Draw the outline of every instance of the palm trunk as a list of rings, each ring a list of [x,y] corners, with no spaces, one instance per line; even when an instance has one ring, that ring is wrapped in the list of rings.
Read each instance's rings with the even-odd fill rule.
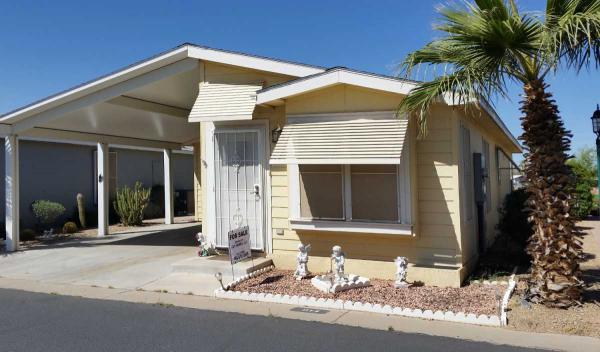
[[[534,230],[527,249],[532,258],[532,266],[529,284],[529,297],[532,301],[555,307],[568,307],[579,302],[581,296],[582,284],[579,278],[580,273],[579,265],[582,255],[580,235],[575,225],[575,219],[570,216],[574,186],[573,174],[566,164],[570,147],[571,132],[566,131],[558,114],[558,110],[552,95],[546,92],[547,85],[541,80],[528,82],[524,87],[525,95],[521,109],[524,115],[521,119],[524,132],[520,139],[526,144],[525,162],[526,189],[529,194],[528,204],[531,211],[530,219]]]

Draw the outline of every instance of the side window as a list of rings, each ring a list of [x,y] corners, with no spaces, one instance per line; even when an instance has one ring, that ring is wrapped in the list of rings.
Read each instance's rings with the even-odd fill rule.
[[[485,177],[486,207],[486,212],[489,212],[491,209],[491,186],[490,163],[490,152],[489,147],[490,149],[489,143],[483,138],[482,143],[484,160],[484,164],[486,179]]]

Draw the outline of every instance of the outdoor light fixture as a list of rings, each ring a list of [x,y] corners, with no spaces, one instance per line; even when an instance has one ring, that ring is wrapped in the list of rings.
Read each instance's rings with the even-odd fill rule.
[[[271,131],[272,142],[275,143],[277,143],[281,134],[283,129],[278,125],[276,128]]]
[[[598,136],[596,137],[600,137],[600,107],[597,103],[597,108],[595,112],[593,114],[591,118],[593,127],[593,132]]]
[[[223,285],[222,278],[222,273],[220,272],[218,272],[214,274],[215,277],[220,284],[223,290],[225,291],[229,290]]]
[[[600,107],[597,103],[597,108],[595,112],[593,114],[591,118],[592,122],[593,131],[596,135],[597,136],[596,141],[597,163],[598,173],[597,172],[598,178],[598,188],[600,191]]]

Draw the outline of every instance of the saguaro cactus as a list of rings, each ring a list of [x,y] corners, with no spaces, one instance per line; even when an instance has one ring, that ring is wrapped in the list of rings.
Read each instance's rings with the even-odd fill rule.
[[[78,215],[81,227],[81,228],[85,228],[87,227],[85,213],[85,200],[83,194],[79,193],[78,193],[76,197],[77,201]]]

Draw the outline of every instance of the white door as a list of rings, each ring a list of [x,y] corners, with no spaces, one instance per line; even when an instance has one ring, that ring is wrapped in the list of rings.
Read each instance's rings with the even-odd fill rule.
[[[251,248],[264,251],[264,231],[265,227],[263,206],[263,174],[264,152],[260,129],[232,129],[222,130],[216,129],[214,136],[215,194],[216,208],[216,246],[221,247],[228,247],[228,231],[243,226],[248,226],[251,240]]]

